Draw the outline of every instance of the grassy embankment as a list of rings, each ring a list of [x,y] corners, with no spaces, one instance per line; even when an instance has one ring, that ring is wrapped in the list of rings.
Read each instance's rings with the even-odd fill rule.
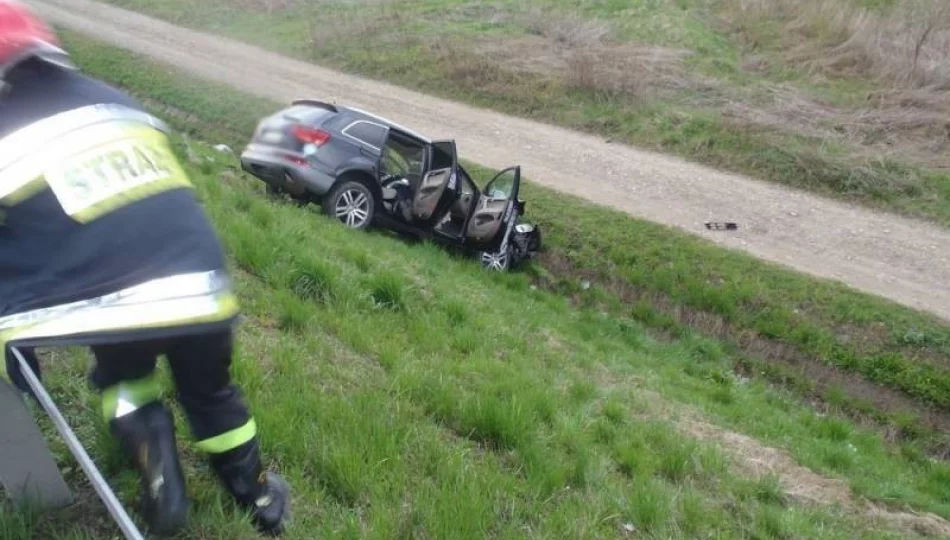
[[[856,494],[889,505],[950,515],[945,487],[950,467],[922,456],[918,437],[899,444],[882,440],[879,430],[850,423],[833,408],[819,415],[791,394],[734,374],[739,358],[728,343],[703,337],[696,327],[668,319],[663,310],[720,316],[748,332],[763,323],[792,346],[849,347],[834,328],[879,329],[875,344],[900,351],[897,365],[913,371],[923,365],[904,351],[922,351],[937,359],[947,345],[947,330],[923,316],[719,250],[659,227],[622,217],[530,185],[531,218],[548,226],[552,257],[532,275],[490,275],[431,246],[406,244],[382,234],[353,234],[308,211],[264,197],[259,183],[236,173],[233,160],[200,144],[176,139],[177,149],[194,174],[199,193],[231,253],[248,318],[242,329],[237,370],[263,427],[266,452],[297,487],[297,525],[291,538],[337,535],[355,537],[614,536],[631,528],[652,537],[691,536],[714,532],[732,537],[873,537],[874,524],[853,509],[799,504],[783,491],[810,478],[785,469],[781,477],[746,478],[741,454],[720,451],[703,441],[694,419],[702,418],[787,450],[799,463],[845,482]],[[257,115],[277,106],[173,74],[130,55],[66,33],[67,42],[85,67],[146,97],[179,127],[212,142],[241,143]],[[65,411],[111,478],[120,464],[82,379],[86,359],[73,353],[47,375]],[[8,537],[92,538],[106,530],[102,510],[91,501],[51,522],[5,513],[2,527]],[[205,471],[189,458],[189,474],[198,506],[192,538],[243,538],[251,535],[220,502]],[[643,295],[633,309],[600,286],[564,292],[576,281],[571,272],[609,272],[619,277],[612,285]],[[124,497],[135,493],[134,477],[124,472],[118,479]],[[877,357],[853,352],[857,370]],[[639,238],[637,250],[613,240]],[[653,339],[659,329],[676,339]],[[788,335],[782,319],[795,317]],[[837,492],[821,500],[840,503]],[[573,266],[559,274],[563,260]]]
[[[726,348],[717,368],[782,382],[810,399],[819,398],[833,409],[876,424],[888,437],[931,455],[945,456],[949,447],[947,433],[950,404],[950,375],[946,361],[950,354],[950,329],[932,319],[829,283],[816,281],[704,243],[685,235],[580,202],[528,183],[529,217],[543,225],[550,250],[541,264],[533,269],[536,283],[572,297],[582,305],[595,305],[614,314],[632,318],[674,336],[694,332],[717,339]],[[239,149],[259,117],[280,105],[175,76],[126,55],[112,55],[97,46],[66,33],[69,42],[91,71],[119,82],[137,94],[150,96],[183,128],[207,140],[224,141]],[[593,283],[586,291],[580,287],[583,278]],[[470,165],[486,177],[489,172]]]
[[[407,0],[308,3],[292,0],[159,0],[107,0],[114,4],[149,13],[182,25],[208,30],[321,64],[393,82],[438,95],[568,126],[796,187],[950,223],[950,176],[947,172],[950,65],[950,5],[942,0],[786,0],[530,1]]]

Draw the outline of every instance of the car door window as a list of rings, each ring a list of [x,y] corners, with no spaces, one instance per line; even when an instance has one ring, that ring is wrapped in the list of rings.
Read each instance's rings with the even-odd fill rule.
[[[475,193],[475,187],[474,183],[468,174],[466,170],[460,167],[458,172],[460,180],[459,187],[460,196],[469,198],[473,197]]]
[[[510,198],[514,188],[516,174],[514,170],[507,170],[500,174],[489,183],[485,189],[485,195],[491,199],[502,200]]]
[[[378,124],[361,120],[353,123],[346,127],[343,132],[347,135],[378,149],[382,148],[386,135],[386,128]]]
[[[454,167],[454,156],[450,153],[440,144],[432,144],[432,163],[431,170],[435,170]]]
[[[417,186],[421,179],[425,154],[424,147],[398,136],[399,135],[392,131],[383,151],[382,164],[385,173],[400,176],[409,180],[413,187]]]

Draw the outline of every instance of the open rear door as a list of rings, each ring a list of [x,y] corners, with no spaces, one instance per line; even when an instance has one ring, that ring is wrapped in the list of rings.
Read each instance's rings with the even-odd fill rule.
[[[415,219],[426,221],[433,217],[447,187],[457,174],[457,159],[455,141],[434,141],[430,147],[429,165],[413,196],[412,214]]]
[[[466,234],[470,241],[478,243],[487,243],[493,241],[500,231],[513,221],[520,184],[520,166],[515,166],[504,170],[497,174],[485,187],[474,210],[467,227]]]

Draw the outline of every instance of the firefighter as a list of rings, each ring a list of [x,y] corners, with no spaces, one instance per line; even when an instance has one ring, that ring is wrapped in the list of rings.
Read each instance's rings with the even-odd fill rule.
[[[11,347],[23,351],[38,371],[35,347],[70,345],[90,346],[96,361],[89,377],[101,395],[103,416],[142,477],[142,513],[153,533],[174,534],[186,523],[189,503],[178,455],[173,417],[163,402],[155,369],[158,356],[168,358],[176,393],[193,434],[221,483],[262,533],[280,535],[289,516],[290,488],[283,478],[262,466],[257,428],[238,386],[230,379],[234,325],[239,313],[226,269],[224,253],[186,175],[171,150],[166,126],[125,93],[80,73],[51,30],[31,9],[16,1],[0,0],[0,311],[0,350],[6,351],[7,373],[15,381],[20,377],[11,358]]]

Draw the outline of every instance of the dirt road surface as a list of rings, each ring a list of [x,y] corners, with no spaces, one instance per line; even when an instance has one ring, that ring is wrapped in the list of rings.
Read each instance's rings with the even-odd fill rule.
[[[224,38],[185,29],[146,16],[86,0],[29,1],[52,22],[243,91],[284,102],[300,97],[334,100],[370,110],[437,138],[456,137],[461,156],[496,169],[519,163],[530,180],[645,219],[680,228],[718,243],[817,276],[839,280],[853,287],[935,314],[950,322],[950,230],[883,213],[878,213],[737,175],[723,173],[676,158],[609,143],[600,138],[442,100],[383,83],[346,75]],[[713,232],[705,230],[705,221],[736,221],[740,230]],[[638,238],[629,237],[630,249],[636,249]]]

